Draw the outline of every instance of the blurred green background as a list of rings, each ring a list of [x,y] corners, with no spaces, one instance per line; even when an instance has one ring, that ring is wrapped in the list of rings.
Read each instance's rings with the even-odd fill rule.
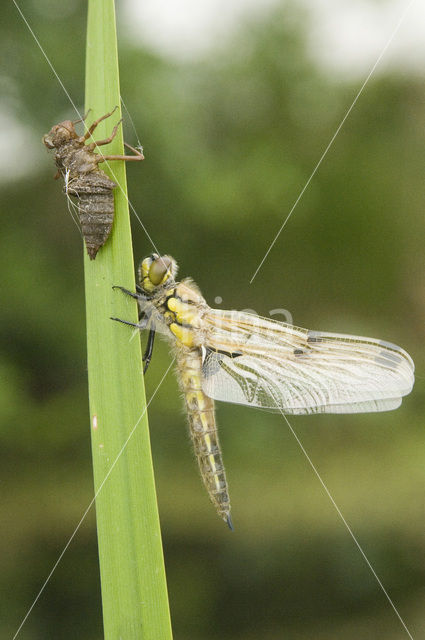
[[[129,196],[158,248],[177,257],[182,276],[192,275],[210,304],[220,295],[222,308],[250,308],[265,316],[274,308],[288,308],[296,325],[378,337],[403,345],[415,359],[418,377],[414,391],[395,412],[372,415],[293,417],[290,421],[414,637],[425,637],[424,439],[424,206],[425,92],[423,75],[389,66],[373,77],[252,285],[250,278],[351,103],[361,82],[323,67],[307,46],[311,23],[308,12],[287,3],[258,19],[243,22],[235,35],[201,57],[185,60],[162,56],[133,43],[119,19],[122,94],[145,149],[146,162],[128,168]],[[12,3],[7,3],[0,28],[2,152],[0,253],[2,276],[0,424],[0,500],[1,508],[0,637],[11,639],[93,496],[86,379],[85,321],[81,239],[68,212],[60,184],[52,180],[55,166],[40,140],[53,124],[76,115]],[[217,414],[232,500],[235,532],[230,533],[207,500],[192,455],[176,380],[170,375],[150,406],[150,426],[175,640],[237,640],[399,638],[408,637],[281,416],[220,403]],[[19,635],[23,639],[99,639],[103,636],[94,511],[86,518]],[[21,0],[20,5],[76,104],[83,108],[86,3],[77,0],[66,4]],[[168,345],[158,343],[146,382],[148,399],[169,363]],[[136,260],[153,249],[136,219],[132,217]],[[138,142],[127,116],[124,125],[126,140]]]

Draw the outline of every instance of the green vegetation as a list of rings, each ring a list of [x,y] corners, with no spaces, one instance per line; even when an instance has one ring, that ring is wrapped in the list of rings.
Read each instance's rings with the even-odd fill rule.
[[[290,420],[414,637],[423,636],[423,519],[424,447],[423,418],[425,350],[423,336],[423,77],[388,71],[372,79],[252,286],[249,280],[359,88],[360,81],[338,76],[320,68],[308,52],[308,21],[287,8],[256,25],[245,25],[236,39],[210,58],[194,62],[169,61],[134,46],[120,33],[121,91],[145,149],[146,162],[128,170],[130,199],[159,250],[176,256],[182,276],[193,276],[210,304],[220,295],[222,308],[251,308],[264,315],[277,308],[289,308],[297,325],[382,337],[406,347],[416,362],[418,378],[414,391],[396,412],[378,415],[298,417]],[[0,468],[2,562],[0,610],[0,637],[11,637],[93,496],[88,413],[82,242],[68,213],[52,161],[39,139],[54,123],[75,113],[13,7],[7,8],[2,19],[0,46],[8,65],[1,78],[3,107],[25,126],[25,150],[12,147],[5,168],[11,177],[1,184],[2,231],[0,239],[4,304],[1,313]],[[181,400],[173,376],[168,377],[149,406],[152,446],[175,640],[311,640],[402,639],[401,626],[280,416],[220,403],[217,414],[232,501],[235,532],[230,534],[207,500],[190,450]],[[89,514],[23,629],[21,638],[60,637],[64,639],[99,640],[103,636],[94,514]],[[22,8],[76,104],[84,105],[85,2],[70,4],[66,16],[42,12],[47,3],[21,2]],[[157,344],[147,377],[147,399],[151,397],[171,361],[166,344]],[[106,314],[134,318],[134,305],[109,291],[109,284],[133,285],[128,266],[123,281],[106,282],[111,307]],[[153,249],[137,220],[131,216],[136,261]],[[126,354],[131,332],[101,317],[103,323]],[[131,144],[138,142],[124,113],[124,138]],[[140,399],[140,379],[131,377],[126,383]]]
[[[151,456],[139,340],[130,340],[131,333],[109,319],[111,314],[137,323],[137,305],[110,286],[115,283],[135,291],[134,269],[124,163],[116,160],[104,169],[120,185],[115,191],[115,219],[111,237],[92,262],[85,254],[88,368],[92,447],[96,500],[96,510],[102,590],[102,604],[105,639],[130,638],[152,640],[171,638],[171,631],[164,566]],[[90,0],[88,17],[86,75],[86,108],[93,120],[112,110],[120,101],[114,6],[113,0]],[[96,140],[107,138],[119,117],[117,113],[99,124],[94,134]],[[101,148],[104,154],[123,154],[122,128],[110,145]]]

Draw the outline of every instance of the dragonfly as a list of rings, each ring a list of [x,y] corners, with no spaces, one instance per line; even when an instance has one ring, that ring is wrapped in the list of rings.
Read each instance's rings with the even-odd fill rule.
[[[246,312],[220,310],[209,307],[196,284],[189,278],[176,282],[178,265],[172,256],[153,253],[141,261],[138,271],[138,282],[135,293],[121,286],[113,287],[137,300],[140,312],[138,324],[118,318],[111,319],[149,332],[146,349],[143,357],[145,373],[152,358],[155,335],[159,333],[168,339],[176,359],[178,380],[184,396],[188,418],[190,435],[204,485],[219,516],[233,529],[228,487],[217,430],[214,401],[224,401],[291,415],[327,413],[334,414],[388,411],[399,407],[403,397],[411,392],[414,382],[414,364],[408,353],[397,345],[378,339],[304,329]]]

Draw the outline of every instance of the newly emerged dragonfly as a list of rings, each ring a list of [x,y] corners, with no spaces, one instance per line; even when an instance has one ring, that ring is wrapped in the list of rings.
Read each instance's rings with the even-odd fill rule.
[[[184,395],[189,420],[190,432],[203,481],[219,515],[232,527],[228,489],[214,414],[214,400],[241,404],[287,414],[342,413],[374,412],[396,409],[401,403],[402,397],[411,391],[414,381],[414,365],[409,355],[400,347],[380,340],[334,333],[311,331],[243,312],[211,309],[191,279],[176,282],[177,264],[172,257],[153,254],[141,261],[139,269],[139,282],[134,293],[122,287],[116,287],[137,300],[140,308],[139,324],[135,324],[116,318],[112,319],[149,331],[148,343],[144,358],[146,370],[151,358],[155,332],[163,334],[169,339],[176,357],[178,379]]]
[[[111,116],[117,110],[116,106],[112,111],[97,119],[87,130],[83,136],[79,136],[76,131],[74,125],[82,121],[64,121],[54,126],[43,138],[43,142],[48,149],[55,150],[55,161],[58,168],[55,178],[62,176],[65,182],[64,189],[66,195],[76,198],[76,206],[82,234],[85,241],[88,254],[91,260],[95,259],[99,250],[106,242],[111,232],[114,218],[114,198],[113,191],[118,185],[99,168],[99,163],[110,160],[139,161],[145,159],[142,152],[124,143],[129,149],[133,151],[134,155],[104,155],[94,152],[96,148],[110,143],[116,135],[121,120],[116,124],[108,138],[86,144],[100,122]]]

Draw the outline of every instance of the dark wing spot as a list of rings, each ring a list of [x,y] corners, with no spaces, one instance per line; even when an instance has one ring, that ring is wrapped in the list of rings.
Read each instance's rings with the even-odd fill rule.
[[[310,343],[318,343],[323,341],[319,338],[314,336],[310,336],[307,338],[307,342]]]
[[[203,353],[203,374],[205,378],[211,377],[220,371],[222,367],[220,363],[223,358],[219,355],[217,356],[215,351],[208,347],[203,347],[204,352]]]
[[[239,351],[231,352],[229,352],[225,350],[218,349],[214,349],[208,348],[209,350],[215,352],[213,353],[217,353],[233,358],[239,357],[243,355],[243,353]]]

